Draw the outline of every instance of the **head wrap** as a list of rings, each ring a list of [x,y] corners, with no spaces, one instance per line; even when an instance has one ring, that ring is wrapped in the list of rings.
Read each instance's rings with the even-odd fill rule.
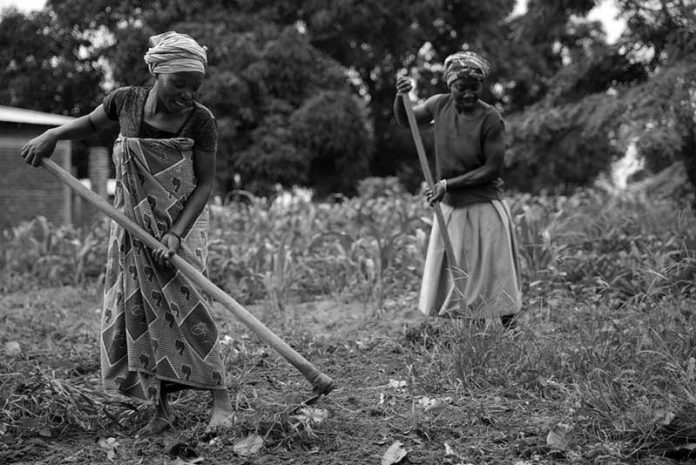
[[[458,79],[463,78],[473,79],[482,81],[487,77],[490,70],[490,65],[482,56],[470,51],[458,52],[447,57],[444,63],[444,77],[448,86]]]
[[[207,63],[206,48],[201,46],[193,39],[190,36],[173,31],[169,31],[164,33],[150,37],[149,42],[150,47],[144,57],[149,69],[152,74],[183,72],[198,72],[205,73]]]

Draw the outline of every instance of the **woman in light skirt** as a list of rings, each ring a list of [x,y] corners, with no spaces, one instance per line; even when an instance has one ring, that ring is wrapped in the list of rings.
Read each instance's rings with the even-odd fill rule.
[[[472,52],[458,52],[446,58],[444,65],[444,77],[450,92],[431,96],[423,103],[414,106],[413,110],[418,124],[433,124],[435,149],[437,183],[425,192],[427,200],[431,203],[440,202],[443,214],[454,252],[456,264],[448,263],[438,222],[433,221],[420,293],[419,308],[425,315],[446,317],[459,316],[480,319],[499,318],[507,329],[515,326],[515,316],[521,309],[521,276],[515,236],[511,216],[503,195],[501,174],[505,156],[504,133],[504,121],[496,109],[481,100],[484,82],[489,72],[489,64],[479,55]],[[398,124],[408,125],[406,111],[398,94],[393,105]],[[405,76],[397,80],[397,93],[407,95],[412,89],[411,80]]]

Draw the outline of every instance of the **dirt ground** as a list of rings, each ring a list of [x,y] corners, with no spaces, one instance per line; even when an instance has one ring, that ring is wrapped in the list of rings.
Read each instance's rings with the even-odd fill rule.
[[[230,392],[236,408],[236,426],[215,436],[205,433],[210,395],[188,390],[173,401],[177,419],[174,429],[156,437],[136,439],[133,433],[147,421],[145,410],[113,397],[101,397],[97,340],[100,299],[96,287],[88,289],[62,288],[16,293],[0,297],[0,342],[5,351],[0,368],[0,463],[33,464],[308,464],[442,464],[484,464],[621,463],[605,445],[601,451],[569,447],[562,451],[550,447],[549,434],[568,416],[568,407],[559,396],[547,395],[535,383],[495,386],[459,382],[440,362],[452,356],[436,340],[448,328],[427,322],[415,309],[415,295],[387,303],[378,314],[366,304],[328,299],[288,306],[283,314],[273,314],[263,305],[246,307],[319,369],[337,382],[337,388],[308,407],[302,404],[313,396],[311,384],[292,366],[238,322],[222,307],[215,305],[230,379]],[[491,344],[507,344],[507,337],[491,338]]]

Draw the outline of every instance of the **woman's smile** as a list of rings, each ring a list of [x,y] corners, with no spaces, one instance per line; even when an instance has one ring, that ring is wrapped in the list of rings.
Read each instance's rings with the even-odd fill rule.
[[[182,97],[176,97],[175,99],[171,100],[172,104],[172,108],[173,107],[178,110],[182,110],[191,106],[191,99],[189,99]]]

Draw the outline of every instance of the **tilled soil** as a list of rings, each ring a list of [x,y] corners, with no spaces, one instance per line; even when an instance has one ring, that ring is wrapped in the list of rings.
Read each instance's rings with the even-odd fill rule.
[[[414,295],[397,302],[389,302],[377,313],[364,304],[329,299],[287,306],[284,315],[271,314],[263,304],[248,308],[296,350],[337,383],[336,390],[308,405],[302,403],[313,398],[312,386],[297,370],[222,309],[216,306],[236,414],[235,427],[215,434],[205,433],[211,397],[199,391],[183,391],[172,403],[177,419],[174,428],[154,437],[136,439],[134,433],[147,422],[147,410],[124,399],[101,394],[97,343],[100,297],[95,289],[59,288],[12,294],[0,298],[0,341],[6,352],[0,365],[0,463],[33,464],[308,464],[392,464],[453,464],[622,463],[607,450],[588,447],[586,433],[576,430],[559,433],[562,440],[578,446],[558,447],[550,437],[569,412],[562,393],[537,383],[534,376],[510,385],[497,385],[458,378],[452,368],[457,348],[444,340],[451,335],[452,322],[428,322],[414,310]],[[515,343],[513,338],[497,334],[488,341],[493,349]],[[20,353],[8,353],[15,347],[12,342],[19,343]]]

